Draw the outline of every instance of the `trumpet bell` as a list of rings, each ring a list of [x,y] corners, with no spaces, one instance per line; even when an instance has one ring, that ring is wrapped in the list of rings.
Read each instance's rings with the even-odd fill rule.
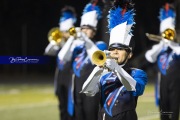
[[[92,56],[92,61],[95,65],[99,66],[103,66],[105,64],[106,60],[106,58],[107,58],[105,53],[103,51],[99,50],[98,50],[94,52]]]
[[[54,41],[55,41],[56,44],[59,44],[62,40],[63,35],[61,31],[60,31],[58,27],[55,27],[51,29],[50,30],[48,33],[48,38],[49,42]]]
[[[167,28],[169,29],[167,29],[162,33],[162,37],[171,41],[174,41],[176,36],[175,30],[171,29]]]

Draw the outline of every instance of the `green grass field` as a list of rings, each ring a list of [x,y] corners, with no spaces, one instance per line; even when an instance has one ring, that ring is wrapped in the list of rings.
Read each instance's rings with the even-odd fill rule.
[[[0,88],[0,120],[59,120],[59,116],[58,107],[57,108],[58,103],[56,98],[54,95],[54,90],[53,85],[49,84],[40,84],[32,85],[34,84],[28,85],[24,84],[20,85],[2,85],[1,83]],[[148,85],[143,96],[139,97],[139,99],[137,107],[137,111],[139,119],[140,120],[159,120],[158,108],[155,106],[154,99],[154,90],[153,85]]]

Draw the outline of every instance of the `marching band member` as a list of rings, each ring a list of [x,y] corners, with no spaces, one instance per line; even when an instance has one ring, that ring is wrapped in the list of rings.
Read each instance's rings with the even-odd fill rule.
[[[59,104],[60,120],[72,120],[73,118],[73,107],[72,110],[68,111],[68,108],[71,104],[67,101],[70,101],[68,97],[69,93],[69,91],[70,81],[72,80],[72,76],[73,72],[71,66],[71,62],[67,62],[63,67],[65,68],[63,69],[62,70],[62,66],[60,62],[58,56],[57,59],[57,66],[56,68],[54,82],[55,80],[55,94],[56,94],[58,98]],[[70,36],[69,30],[72,26],[73,28],[76,21],[76,16],[74,8],[70,6],[65,6],[61,11],[61,16],[59,22],[59,29],[62,33],[62,34],[64,41],[68,41],[67,40]],[[62,51],[62,50],[63,49],[59,50]]]
[[[94,66],[91,61],[91,52],[92,54],[94,50],[89,50],[88,52],[88,47],[85,46],[87,45],[80,45],[82,46],[77,46],[74,51],[73,68],[75,75],[75,87],[74,91],[75,97],[74,95],[75,101],[75,120],[96,120],[98,119],[99,101],[99,95],[97,94],[94,98],[90,97],[88,97],[84,94],[80,93],[83,84],[88,77],[92,70],[93,70]],[[101,15],[102,14],[100,9],[99,6],[96,5],[97,0],[93,0],[92,2],[86,5],[83,11],[83,16],[82,14],[80,26],[81,26],[81,31],[86,34],[89,39],[92,39],[95,35],[96,33],[98,20],[100,19]],[[106,49],[106,45],[105,43],[101,41],[102,42],[97,42],[96,45],[99,49]],[[79,53],[76,53],[80,51],[81,51],[79,55]]]
[[[61,10],[61,12],[62,14],[59,21],[59,27],[55,27],[50,30],[48,34],[48,39],[50,43],[48,45],[45,50],[44,54],[46,55],[53,56],[57,56],[57,55],[59,51],[65,43],[70,36],[68,29],[69,30],[72,26],[73,28],[76,21],[76,17],[75,19],[76,16],[74,8],[70,7],[72,6],[67,6],[65,7]]]
[[[59,61],[61,61],[62,65],[69,61],[72,61],[73,65],[74,74],[71,86],[71,94],[72,102],[75,106],[75,119],[80,120],[97,120],[98,114],[98,110],[99,98],[98,96],[93,98],[87,97],[82,94],[79,93],[85,80],[86,80],[89,74],[93,69],[94,67],[91,61],[92,61],[91,58],[93,51],[99,50],[100,48],[105,49],[104,46],[107,45],[103,42],[95,44],[92,40],[96,33],[98,21],[101,17],[101,12],[100,8],[97,4],[98,0],[92,0],[92,1],[84,7],[82,18],[81,16],[80,30],[76,28],[74,34],[70,37],[61,50],[58,55],[59,57]],[[91,102],[91,104],[88,103]]]
[[[82,92],[89,96],[93,96],[100,91],[101,94],[99,118],[98,120],[137,120],[137,115],[135,110],[136,108],[138,97],[143,94],[147,81],[147,77],[146,73],[142,70],[134,68],[129,68],[127,65],[128,59],[132,58],[132,53],[134,46],[132,39],[131,41],[132,33],[132,28],[134,23],[134,11],[132,2],[129,0],[120,1],[116,0],[114,3],[113,9],[112,7],[109,12],[108,18],[110,37],[109,46],[109,50],[104,57],[105,57],[106,55],[105,63],[101,63],[96,66],[84,84],[81,92]],[[100,57],[100,62],[103,57]]]
[[[98,119],[99,101],[99,94],[93,97],[86,96],[85,94],[80,93],[83,84],[88,77],[90,73],[91,73],[95,66],[92,64],[84,46],[79,46],[75,48],[78,49],[82,51],[82,52],[75,57],[73,64],[73,68],[75,75],[75,93],[74,91],[75,97],[74,95],[75,101],[75,106],[76,120],[96,120]],[[97,41],[99,42],[96,42],[96,46],[101,50],[107,50],[107,46],[105,42],[101,41]]]
[[[157,101],[159,100],[159,108],[160,112],[161,120],[178,120],[179,118],[180,97],[179,90],[180,92],[180,86],[179,88],[180,82],[180,75],[176,72],[180,70],[180,48],[179,43],[177,43],[176,33],[175,28],[175,19],[176,15],[174,9],[170,7],[168,3],[166,3],[166,5],[160,9],[160,18],[159,16],[160,22],[160,32],[162,35],[161,39],[162,38],[158,44],[152,46],[152,49],[148,50],[145,55],[146,59],[151,63],[153,63],[157,62],[158,67],[161,75],[159,85],[155,85],[161,87],[158,89],[160,95],[155,95],[158,96]]]

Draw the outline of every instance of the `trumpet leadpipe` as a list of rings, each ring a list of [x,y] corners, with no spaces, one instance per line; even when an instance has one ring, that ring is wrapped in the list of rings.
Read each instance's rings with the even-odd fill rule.
[[[146,35],[148,38],[148,39],[153,41],[160,42],[162,39],[162,37],[157,35],[146,33]]]

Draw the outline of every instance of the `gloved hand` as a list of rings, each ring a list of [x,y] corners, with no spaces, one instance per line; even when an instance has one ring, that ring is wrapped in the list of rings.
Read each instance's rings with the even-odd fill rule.
[[[134,91],[136,90],[135,85],[136,87],[136,79],[135,81],[133,77],[132,79],[132,76],[127,73],[122,67],[124,65],[118,65],[118,64],[115,59],[107,59],[105,65],[108,69],[112,70],[124,86],[125,86],[126,90],[130,91]]]
[[[80,38],[82,37],[82,32],[77,32],[76,36],[77,34],[77,36],[75,37]]]
[[[145,58],[150,62],[152,63],[156,62],[158,54],[160,53],[162,49],[165,44],[165,41],[161,40],[158,44],[154,45],[153,45],[152,49],[148,50],[145,54]]]
[[[116,67],[120,67],[119,66],[115,59],[107,59],[105,63],[105,66],[109,69],[113,71],[116,69],[118,68]]]

